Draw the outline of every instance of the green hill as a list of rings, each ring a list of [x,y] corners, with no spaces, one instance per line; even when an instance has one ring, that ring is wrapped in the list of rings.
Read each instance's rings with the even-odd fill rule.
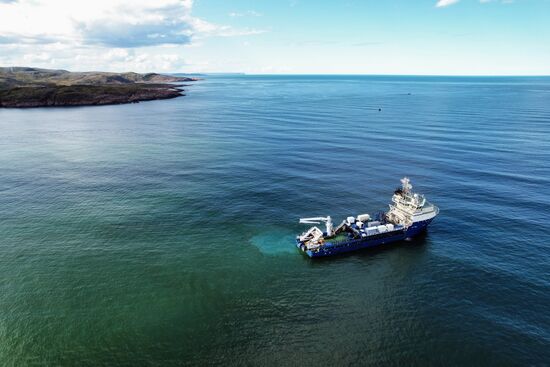
[[[173,83],[196,81],[197,78],[179,77],[154,73],[142,74],[130,72],[124,73],[92,72],[71,72],[64,70],[45,69],[26,67],[0,67],[0,107],[26,107],[59,106],[96,105],[130,103],[148,100],[174,98],[183,95],[182,85]]]

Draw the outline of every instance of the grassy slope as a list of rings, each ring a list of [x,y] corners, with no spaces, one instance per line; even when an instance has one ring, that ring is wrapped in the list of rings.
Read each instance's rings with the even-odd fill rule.
[[[56,70],[29,68],[0,68],[0,107],[21,107],[85,105],[128,103],[156,99],[172,98],[182,95],[181,90],[175,85],[169,83],[197,80],[190,78],[184,78],[154,74],[87,72],[83,73],[73,73],[63,70]]]

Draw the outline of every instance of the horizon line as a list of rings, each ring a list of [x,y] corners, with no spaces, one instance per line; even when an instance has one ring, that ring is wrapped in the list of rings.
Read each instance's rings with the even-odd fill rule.
[[[387,74],[383,73],[379,74],[361,73],[256,73],[234,72],[175,72],[159,72],[157,73],[176,74],[187,74],[216,75],[241,75],[252,76],[267,75],[274,76],[272,75],[289,76],[404,76],[417,77],[421,76],[428,77],[550,77],[550,74],[397,74],[389,73]]]
[[[422,73],[418,74],[404,73],[324,73],[295,73],[291,72],[287,73],[270,73],[224,72],[219,72],[215,71],[203,72],[195,71],[191,72],[177,71],[144,71],[136,72],[131,70],[121,71],[84,70],[73,70],[62,68],[53,68],[37,66],[4,66],[0,65],[0,68],[33,68],[49,70],[63,70],[71,72],[95,72],[118,73],[124,73],[133,72],[141,74],[155,73],[160,74],[212,75],[235,75],[258,76],[264,75],[269,76],[273,76],[277,75],[284,76],[389,76],[412,77],[550,77],[550,74],[434,74]]]

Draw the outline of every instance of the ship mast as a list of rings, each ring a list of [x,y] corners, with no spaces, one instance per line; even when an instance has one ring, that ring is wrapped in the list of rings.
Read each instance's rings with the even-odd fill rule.
[[[412,186],[410,183],[410,179],[407,177],[405,177],[400,180],[402,184],[402,189],[404,193],[408,193],[412,190]]]

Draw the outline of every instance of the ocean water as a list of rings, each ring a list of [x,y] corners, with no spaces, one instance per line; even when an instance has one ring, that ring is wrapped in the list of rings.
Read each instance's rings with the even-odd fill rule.
[[[249,366],[392,365],[398,366],[463,365],[503,366],[550,365],[550,78],[375,77],[361,76],[212,76],[188,88],[187,97],[120,106],[0,110],[0,366],[103,366],[237,365]],[[424,237],[382,248],[319,261],[303,257],[293,245],[294,236],[305,229],[297,220],[304,216],[332,215],[338,222],[348,215],[384,210],[401,177],[408,175],[416,189],[442,209]]]

